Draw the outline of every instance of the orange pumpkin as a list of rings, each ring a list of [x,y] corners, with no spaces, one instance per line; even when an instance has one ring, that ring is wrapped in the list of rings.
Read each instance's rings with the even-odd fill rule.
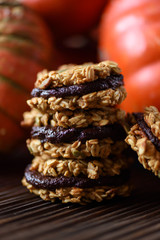
[[[0,4],[0,152],[8,151],[12,147],[24,138],[24,130],[21,129],[20,125],[20,121],[22,118],[22,114],[26,109],[26,101],[29,97],[29,93],[33,87],[37,73],[46,67],[48,67],[52,60],[52,42],[49,31],[45,24],[38,15],[20,4],[13,1],[1,1]]]
[[[96,24],[99,19],[100,15],[107,0],[18,0],[21,2],[25,4],[39,13],[47,19],[50,24],[55,32],[62,36],[66,35],[77,34],[87,33],[90,29],[92,27]]]
[[[111,59],[118,62],[123,72],[125,79],[125,84],[128,94],[127,98],[121,106],[127,111],[143,111],[144,107],[148,105],[154,105],[160,108],[160,80],[159,76],[160,70],[160,18],[160,0],[136,0],[132,1],[124,0],[115,0],[109,2],[102,16],[100,27],[99,53],[100,59]]]

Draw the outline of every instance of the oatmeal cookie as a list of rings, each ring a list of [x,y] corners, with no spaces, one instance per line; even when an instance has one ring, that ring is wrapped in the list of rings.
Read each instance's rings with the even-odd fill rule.
[[[118,154],[124,150],[127,146],[128,145],[123,142],[125,141],[120,141],[114,142],[110,139],[105,139],[101,140],[95,139],[87,140],[84,144],[80,141],[76,141],[72,143],[61,143],[53,144],[48,142],[42,143],[40,140],[36,139],[28,139],[27,142],[27,146],[31,154],[35,156],[40,156],[45,160],[49,158],[59,158],[59,157],[75,159],[84,159],[88,157],[91,157],[106,158],[111,154],[113,153]]]
[[[81,65],[74,65],[68,64],[70,65],[63,66],[59,69],[55,71],[51,71],[49,72],[46,70],[42,72],[37,75],[37,81],[35,82],[35,86],[36,88],[45,89],[49,87],[52,88],[71,85],[79,84],[83,84],[87,82],[91,82],[96,80],[99,78],[103,78],[103,79],[112,74],[120,74],[121,72],[120,67],[119,69],[118,64],[112,61],[105,61],[97,64],[89,63],[88,63]]]
[[[35,171],[31,171],[25,170],[25,176],[22,181],[22,184],[27,187],[29,191],[35,194],[40,196],[43,200],[55,202],[58,198],[63,203],[68,203],[68,202],[84,204],[94,201],[100,202],[106,199],[111,199],[116,196],[129,196],[131,191],[131,187],[127,182],[127,177],[126,175],[114,177],[103,177],[103,179],[94,180],[85,178],[75,178],[77,177],[69,178],[60,178],[46,177],[41,174]]]
[[[90,109],[85,111],[81,110],[77,110],[73,111],[69,110],[52,112],[53,111],[43,112],[42,112],[36,109],[31,109],[33,110],[24,113],[23,116],[24,119],[21,125],[26,127],[39,126],[48,126],[57,127],[59,126],[65,128],[70,128],[72,127],[79,128],[91,126],[103,126],[117,122],[123,122],[125,118],[125,113],[122,109],[107,107],[109,108],[104,108],[103,110],[99,109]]]
[[[89,109],[94,109],[96,108],[103,109],[106,107],[112,107],[116,105],[121,103],[126,97],[126,92],[125,87],[121,86],[116,89],[108,89],[96,92],[94,92],[81,96],[70,96],[62,98],[63,97],[56,97],[52,96],[46,99],[41,97],[34,97],[27,101],[27,103],[31,109],[35,108],[43,112],[51,111],[52,109],[52,112],[61,111],[65,110],[65,109],[69,110],[84,109],[84,110]]]
[[[155,175],[160,177],[160,114],[157,108],[156,108],[152,106],[145,108],[145,109],[144,113],[137,113],[133,114],[135,118],[137,123],[132,127],[126,139],[126,142],[130,145],[133,150],[137,152],[139,161],[143,166],[145,168],[152,171]]]
[[[62,176],[69,177],[74,176],[76,177],[83,174],[84,175],[91,179],[97,179],[101,176],[105,176],[107,175],[111,176],[118,175],[120,174],[122,170],[129,168],[129,167],[132,163],[132,159],[127,156],[124,155],[126,154],[121,154],[118,156],[114,155],[110,155],[108,158],[104,159],[95,158],[81,159],[70,159],[56,158],[44,160],[40,157],[35,157],[32,161],[32,163],[30,167],[30,170],[34,170],[39,172],[43,174],[45,176],[51,176],[55,177]]]

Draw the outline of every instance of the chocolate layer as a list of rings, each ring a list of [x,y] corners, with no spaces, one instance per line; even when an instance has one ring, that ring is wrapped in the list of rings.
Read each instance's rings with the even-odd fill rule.
[[[148,139],[152,142],[157,150],[158,151],[160,152],[160,142],[158,138],[153,134],[150,128],[147,124],[144,119],[144,114],[142,113],[135,113],[132,115],[134,115],[139,126],[146,135]]]
[[[34,88],[31,93],[32,96],[35,97],[42,97],[46,99],[53,96],[57,98],[65,97],[70,96],[81,96],[85,95],[89,93],[95,92],[111,88],[114,89],[123,85],[123,75],[119,74],[120,75],[112,75],[108,76],[104,79],[99,79],[95,81],[86,83],[84,84],[67,86],[63,87],[58,87],[53,89],[41,90],[43,89]]]
[[[61,142],[65,143],[72,142],[78,140],[83,142],[90,139],[101,139],[108,138],[108,137],[115,141],[122,140],[126,137],[126,134],[123,128],[120,124],[116,123],[115,124],[98,127],[86,128],[74,128],[66,129],[62,127],[47,127],[49,126],[41,127],[33,127],[31,133],[31,137],[33,138],[37,138],[41,140],[41,142],[61,143]]]
[[[128,179],[129,175],[127,172],[123,172],[121,175],[101,177],[97,179],[90,179],[84,176],[78,177],[63,177],[65,176],[55,177],[45,176],[42,174],[36,171],[29,171],[30,165],[26,168],[25,173],[25,175],[26,181],[35,187],[39,189],[43,189],[52,190],[50,191],[60,188],[72,187],[85,188],[89,188],[97,186],[119,186],[126,182]]]

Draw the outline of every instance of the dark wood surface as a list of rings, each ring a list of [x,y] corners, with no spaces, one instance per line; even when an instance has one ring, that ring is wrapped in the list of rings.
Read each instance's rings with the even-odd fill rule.
[[[127,198],[119,198],[101,203],[93,203],[87,206],[83,206],[72,204],[66,204],[45,202],[38,197],[31,194],[21,185],[21,180],[25,163],[21,162],[20,167],[18,167],[12,163],[7,162],[6,164],[1,166],[0,171],[0,239],[5,240],[16,240],[29,239],[48,240],[52,239],[59,240],[63,239],[68,240],[92,240],[90,239],[105,240],[127,240],[138,239],[149,240],[160,239],[160,179],[155,177],[147,171],[141,168],[136,166],[133,171],[131,178],[136,187],[132,194],[132,196]]]

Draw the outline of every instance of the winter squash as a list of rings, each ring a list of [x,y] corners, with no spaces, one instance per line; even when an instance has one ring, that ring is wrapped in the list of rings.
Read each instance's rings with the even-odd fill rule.
[[[81,34],[86,33],[96,24],[100,17],[100,15],[102,11],[105,4],[108,0],[54,0],[18,0],[21,2],[25,4],[39,13],[47,19],[49,23],[52,27],[54,32],[58,33],[58,35],[63,36],[75,34]]]
[[[52,53],[53,51],[52,42],[48,28],[38,15],[31,10],[14,1],[0,1],[0,152],[9,151],[10,148],[14,146],[24,138],[24,132],[20,126],[20,121],[22,118],[22,114],[26,109],[26,100],[28,99],[30,91],[33,87],[37,72],[49,66],[49,64],[52,60]]]
[[[102,16],[100,27],[99,54],[100,59],[111,59],[118,62],[123,72],[125,79],[125,84],[128,94],[128,95],[122,106],[127,111],[143,111],[144,107],[150,105],[154,105],[160,108],[160,80],[159,76],[160,72],[160,46],[159,42],[160,36],[160,0],[136,0],[132,1],[124,0],[115,0],[110,2],[106,7]]]

